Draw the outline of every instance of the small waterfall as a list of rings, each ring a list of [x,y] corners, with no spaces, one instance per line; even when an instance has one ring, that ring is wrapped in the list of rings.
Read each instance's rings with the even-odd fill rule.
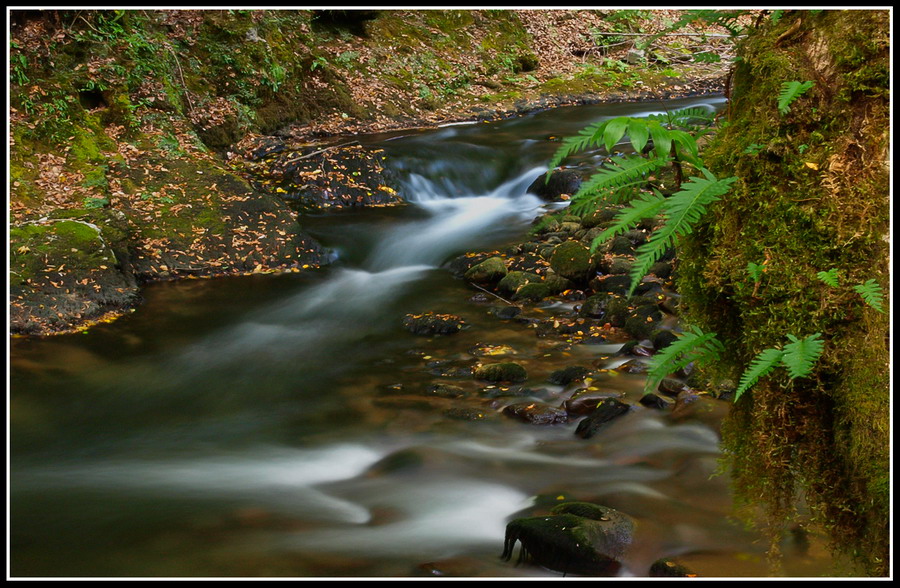
[[[365,265],[378,272],[388,268],[419,264],[438,266],[450,256],[482,243],[489,243],[492,236],[508,232],[510,223],[516,226],[522,226],[539,213],[540,199],[526,193],[527,188],[546,168],[530,169],[503,183],[488,193],[451,197],[445,194],[455,191],[444,176],[432,181],[419,174],[411,174],[406,192],[410,194],[411,204],[420,208],[429,216],[425,219],[398,226],[386,234],[383,240],[373,250]]]

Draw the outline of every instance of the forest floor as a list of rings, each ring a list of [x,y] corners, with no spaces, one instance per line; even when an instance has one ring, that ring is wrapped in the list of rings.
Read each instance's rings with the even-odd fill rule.
[[[466,11],[384,10],[359,22],[328,28],[310,11],[221,10],[59,11],[24,11],[11,15],[9,203],[11,332],[25,334],[67,332],[131,309],[139,303],[141,286],[151,281],[315,268],[322,262],[320,251],[279,196],[254,190],[243,176],[248,155],[262,141],[276,137],[290,148],[313,148],[355,134],[433,127],[451,122],[498,119],[563,105],[668,98],[724,91],[736,39],[725,29],[696,23],[660,36],[685,14],[675,10],[482,10]]]

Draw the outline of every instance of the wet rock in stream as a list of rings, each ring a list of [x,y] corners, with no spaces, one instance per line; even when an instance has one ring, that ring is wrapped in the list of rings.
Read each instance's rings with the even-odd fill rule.
[[[555,407],[545,403],[539,402],[524,402],[520,403],[515,403],[505,406],[502,411],[504,414],[532,424],[540,425],[563,424],[568,422],[568,414],[565,409]]]
[[[536,564],[558,572],[592,576],[613,576],[619,571],[623,557],[633,541],[636,523],[631,517],[612,508],[585,502],[567,502],[552,508],[550,515],[515,519],[507,524],[502,559],[511,560],[517,542],[521,543],[518,561]]]
[[[508,271],[503,259],[499,257],[490,257],[467,270],[464,275],[467,280],[480,284],[494,284],[498,282],[507,275]]]
[[[403,323],[407,330],[418,335],[443,335],[456,333],[460,331],[464,324],[464,320],[460,316],[449,314],[442,314],[431,312],[427,312],[422,314],[408,314],[403,318]]]
[[[477,367],[473,370],[473,375],[476,379],[494,382],[524,382],[527,378],[527,373],[524,367],[514,362],[501,362],[481,365]]]
[[[591,413],[579,422],[576,428],[575,435],[584,439],[591,438],[601,429],[610,422],[632,410],[632,406],[615,398],[608,398],[601,401]]]

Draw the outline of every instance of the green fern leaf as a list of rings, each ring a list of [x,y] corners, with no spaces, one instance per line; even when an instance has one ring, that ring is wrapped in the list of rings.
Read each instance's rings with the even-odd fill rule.
[[[862,297],[865,302],[880,312],[885,313],[882,306],[883,298],[883,291],[882,289],[875,279],[868,279],[865,283],[853,286],[854,291],[858,293]]]
[[[564,160],[572,154],[593,147],[600,147],[603,143],[603,139],[606,128],[612,119],[607,119],[587,126],[580,131],[577,135],[565,138],[560,146],[554,154],[548,165],[550,170],[555,169]]]
[[[814,86],[814,82],[810,81],[800,82],[794,80],[789,82],[784,82],[781,87],[781,92],[778,99],[778,109],[780,114],[784,115],[788,113],[790,109],[790,105],[804,93]]]
[[[792,379],[800,377],[804,377],[810,374],[815,363],[821,354],[824,348],[824,342],[820,340],[821,333],[816,333],[801,340],[791,334],[787,335],[791,342],[785,346],[783,353],[782,360],[783,365],[787,367],[789,375]]]
[[[665,124],[671,128],[687,128],[692,129],[701,125],[711,125],[715,120],[715,114],[707,109],[700,107],[691,107],[661,114],[652,114],[647,116],[647,120],[655,120]]]
[[[724,351],[724,347],[717,337],[715,333],[704,333],[699,327],[693,327],[688,331],[684,332],[679,338],[651,358],[645,385],[645,392],[654,391],[662,380],[670,374],[694,361],[711,361],[718,360]]]
[[[678,238],[689,234],[705,213],[708,205],[716,201],[730,190],[730,186],[738,178],[732,177],[719,180],[706,170],[702,169],[707,178],[692,178],[683,184],[682,189],[667,199],[662,211],[666,218],[665,224],[651,235],[650,239],[636,250],[636,257],[630,273],[632,280],[628,295],[630,296],[651,267]]]
[[[839,271],[837,268],[833,268],[830,270],[817,272],[817,276],[821,281],[830,286],[835,288],[839,287]]]
[[[578,191],[572,197],[572,202],[597,194],[601,194],[607,199],[614,202],[620,200],[615,197],[618,190],[625,187],[644,183],[646,175],[666,165],[666,161],[653,158],[650,159],[635,155],[626,157],[619,161],[607,163],[595,174],[581,185]]]
[[[748,262],[747,267],[747,271],[750,276],[754,282],[759,282],[766,268],[764,262],[763,264],[759,264],[752,262]]]
[[[632,201],[629,206],[625,208],[615,216],[613,223],[592,241],[590,253],[594,253],[599,245],[619,234],[631,229],[642,219],[655,216],[666,203],[665,197],[655,189],[653,194],[645,194]]]
[[[636,153],[641,153],[649,140],[649,129],[645,121],[638,119],[630,119],[627,132],[633,147]]]
[[[603,134],[603,140],[607,153],[612,153],[616,144],[623,138],[629,126],[630,118],[625,116],[612,119],[607,122]]]
[[[750,364],[741,377],[739,385],[735,393],[734,402],[736,402],[742,394],[754,385],[758,380],[766,375],[774,369],[781,363],[784,353],[782,350],[774,348],[768,348],[759,353]]]
[[[668,158],[671,154],[672,136],[670,130],[666,128],[657,121],[648,121],[648,129],[654,145],[654,150],[659,158]]]

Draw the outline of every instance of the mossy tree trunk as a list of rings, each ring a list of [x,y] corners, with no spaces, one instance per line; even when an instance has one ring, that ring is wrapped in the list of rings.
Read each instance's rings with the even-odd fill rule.
[[[849,555],[869,575],[886,575],[889,568],[890,316],[866,304],[852,287],[874,278],[889,297],[889,12],[873,10],[843,11],[792,11],[760,22],[738,49],[740,58],[733,73],[727,123],[706,152],[706,161],[717,175],[739,177],[731,192],[680,250],[680,288],[688,320],[720,335],[730,349],[730,359],[718,375],[735,379],[763,348],[784,347],[788,333],[800,338],[821,332],[826,347],[811,376],[792,380],[776,370],[737,401],[723,431],[737,494],[747,508],[762,508],[775,547],[801,501],[808,505],[814,521],[828,532],[838,553]],[[782,83],[810,81],[815,84],[781,113],[777,105]],[[816,274],[838,268],[840,287],[827,286]],[[746,272],[749,262],[766,265],[758,284]]]

